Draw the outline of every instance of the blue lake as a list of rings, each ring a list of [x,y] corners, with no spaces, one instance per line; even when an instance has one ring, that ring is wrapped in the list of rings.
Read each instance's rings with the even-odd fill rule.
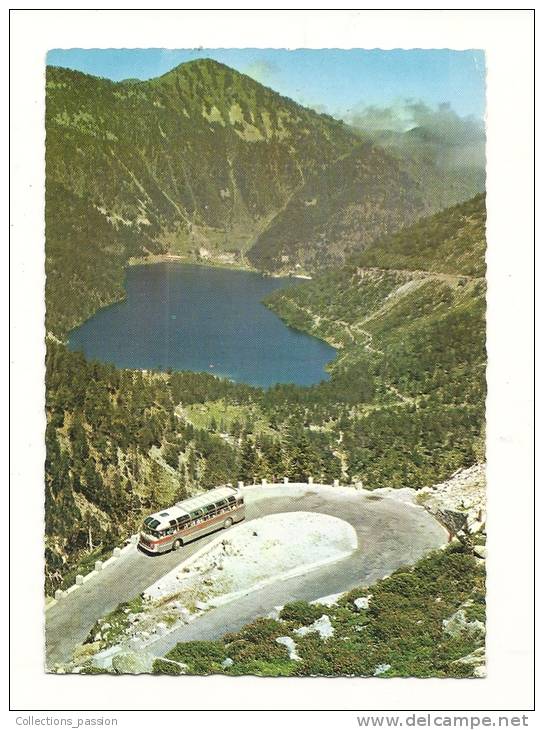
[[[312,384],[328,378],[324,368],[336,355],[335,349],[319,339],[292,329],[261,303],[263,298],[272,291],[295,284],[292,279],[263,277],[258,273],[177,263],[163,263],[146,266],[129,267],[126,279],[126,300],[98,311],[93,317],[71,332],[68,339],[69,349],[81,351],[89,358],[111,363],[121,368],[208,372],[234,381],[267,387],[277,383]]]

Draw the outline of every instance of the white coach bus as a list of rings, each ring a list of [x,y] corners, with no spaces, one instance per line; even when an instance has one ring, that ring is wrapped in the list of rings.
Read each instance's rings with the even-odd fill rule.
[[[222,486],[207,492],[177,503],[173,506],[151,515],[144,520],[139,539],[139,547],[149,553],[156,554],[178,549],[185,544],[201,536],[223,528],[227,528],[245,518],[245,510],[244,499],[241,493],[231,486]]]

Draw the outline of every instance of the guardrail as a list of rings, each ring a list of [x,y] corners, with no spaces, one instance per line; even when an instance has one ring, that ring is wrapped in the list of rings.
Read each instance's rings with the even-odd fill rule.
[[[111,557],[104,561],[96,560],[94,569],[91,572],[85,575],[78,574],[73,585],[66,589],[57,589],[54,595],[54,599],[48,601],[45,607],[46,612],[52,606],[84,585],[90,580],[98,575],[102,571],[117,561],[122,555],[127,553],[132,547],[137,544],[139,535],[134,533],[123,547],[115,547]]]
[[[54,599],[49,598],[45,606],[46,611],[58,602],[78,589],[113,564],[121,557],[128,552],[138,543],[139,535],[134,533],[123,547],[115,547],[111,557],[104,561],[99,560],[95,562],[94,569],[86,575],[78,574],[73,585],[66,589],[57,589],[54,595]],[[246,487],[270,486],[271,487],[291,484],[296,485],[305,484],[300,482],[290,482],[288,477],[284,477],[282,482],[270,482],[266,479],[262,479],[260,484],[246,484],[242,481],[238,481],[237,485],[239,489]],[[332,485],[328,484],[324,485],[315,483],[313,476],[309,476],[306,483],[311,486],[324,486],[341,487],[339,479],[334,479]],[[345,486],[357,489],[363,489],[362,482],[359,481],[355,482],[348,482]]]

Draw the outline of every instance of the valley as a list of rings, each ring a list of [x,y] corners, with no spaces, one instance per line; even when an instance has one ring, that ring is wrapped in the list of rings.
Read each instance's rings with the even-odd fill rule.
[[[312,384],[328,378],[326,367],[336,354],[334,349],[319,339],[288,327],[260,302],[265,296],[292,283],[290,279],[265,276],[245,270],[183,263],[175,259],[149,265],[129,268],[125,279],[126,300],[102,310],[67,336],[70,350],[84,352],[88,359],[95,359],[125,368],[176,371],[188,370],[204,372],[238,382],[267,387],[276,383]]]
[[[172,255],[209,263],[248,266],[263,271],[306,274],[342,263],[350,253],[430,213],[472,196],[481,189],[469,175],[446,175],[433,160],[411,148],[409,156],[362,141],[360,134],[339,120],[307,109],[217,62],[205,60],[183,64],[158,78],[143,82],[113,82],[62,68],[48,67],[46,85],[46,144],[47,330],[60,337],[89,317],[96,309],[123,298],[123,270],[128,261]]]
[[[414,138],[408,148],[370,141],[341,121],[306,108],[215,61],[188,62],[150,81],[113,82],[62,68],[47,68],[46,337],[45,591],[48,596],[65,589],[139,529],[143,517],[189,496],[225,483],[289,482],[360,485],[371,502],[383,490],[428,492],[457,473],[485,463],[486,348],[485,205],[481,175],[459,171],[448,175]],[[255,622],[228,637],[173,647],[168,657],[198,673],[235,644],[239,672],[288,674],[367,673],[386,663],[394,676],[472,676],[472,666],[454,663],[482,648],[481,636],[469,641],[465,635],[442,639],[442,624],[459,610],[482,617],[484,573],[472,549],[486,538],[481,532],[437,554],[415,553],[404,570],[401,556],[388,572],[376,573],[376,607],[361,615],[352,602],[369,592],[355,581],[338,589],[353,591],[330,612],[347,645],[332,641],[330,654],[309,635],[300,640],[303,664],[294,665],[275,639],[318,617],[305,601],[320,597],[307,590],[289,615]],[[395,646],[395,626],[405,632],[412,650]],[[364,652],[354,625],[373,635]],[[137,580],[119,600],[138,596]],[[167,661],[154,667],[158,672],[177,673]],[[440,587],[427,602],[430,575]],[[114,591],[104,611],[115,611]],[[189,291],[188,307],[179,304]]]
[[[360,259],[352,265],[290,288],[280,289],[265,300],[290,326],[308,331],[340,348],[327,380],[305,388],[278,383],[266,389],[219,379],[210,374],[139,372],[88,361],[51,340],[48,347],[49,460],[48,464],[49,578],[53,590],[86,554],[95,556],[130,531],[152,505],[166,505],[192,491],[237,479],[248,481],[280,478],[305,479],[310,472],[325,482],[346,476],[369,487],[423,487],[445,479],[458,468],[483,460],[485,376],[484,325],[485,288],[482,279],[430,272],[402,270],[365,268]],[[484,233],[483,199],[478,207],[479,235]],[[202,415],[179,418],[179,413],[192,414],[197,405]],[[440,227],[431,219],[437,246]],[[458,249],[466,239],[453,235]],[[452,258],[463,255],[450,245]],[[476,210],[472,201],[462,210]],[[452,213],[446,211],[442,221],[449,221]],[[237,416],[220,417],[229,410]]]

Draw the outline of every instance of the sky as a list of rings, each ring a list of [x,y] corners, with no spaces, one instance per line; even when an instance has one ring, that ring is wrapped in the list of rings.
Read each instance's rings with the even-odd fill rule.
[[[147,79],[162,75],[181,63],[199,58],[212,58],[241,72],[306,106],[344,118],[367,106],[386,107],[400,104],[406,100],[421,101],[433,108],[447,102],[460,117],[473,116],[482,120],[485,113],[485,55],[481,50],[454,51],[446,49],[426,50],[299,49],[290,51],[281,49],[59,49],[48,51],[47,64],[66,67],[117,81],[128,78]]]

